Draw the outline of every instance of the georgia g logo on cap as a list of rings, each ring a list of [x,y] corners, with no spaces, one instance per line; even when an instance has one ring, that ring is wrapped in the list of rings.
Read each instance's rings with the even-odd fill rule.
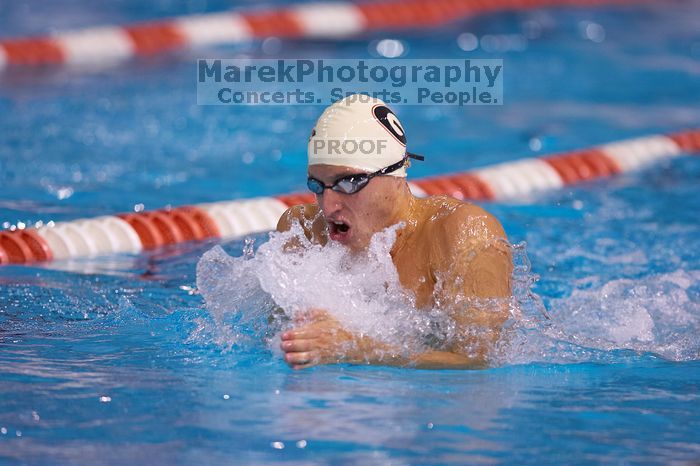
[[[386,106],[382,105],[377,105],[373,107],[372,111],[377,121],[388,131],[393,135],[395,139],[405,147],[407,143],[404,130],[395,114]]]

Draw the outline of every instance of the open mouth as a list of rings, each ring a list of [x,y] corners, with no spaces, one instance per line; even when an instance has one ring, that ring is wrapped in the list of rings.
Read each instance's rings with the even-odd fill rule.
[[[351,229],[350,225],[345,222],[341,221],[329,221],[329,231],[331,240],[343,242],[348,238]]]

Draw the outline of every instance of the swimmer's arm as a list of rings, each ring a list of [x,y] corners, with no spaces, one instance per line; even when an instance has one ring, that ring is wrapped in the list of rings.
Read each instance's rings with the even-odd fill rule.
[[[452,345],[448,348],[450,354],[463,357],[474,368],[488,366],[489,354],[500,337],[502,327],[509,315],[508,303],[512,295],[511,281],[512,269],[511,249],[502,226],[492,215],[475,206],[466,204],[444,220],[437,244],[443,245],[443,249],[436,256],[438,260],[436,271],[444,283],[438,297],[442,307],[449,312],[457,327],[457,335]]]
[[[278,221],[276,231],[281,232],[289,231],[296,224],[301,225],[305,236],[310,241],[318,242],[322,241],[325,228],[323,224],[323,218],[319,214],[319,207],[315,204],[299,204],[291,207],[284,212]],[[298,238],[293,238],[286,244],[285,249],[290,248],[300,247],[301,244]]]
[[[444,281],[438,296],[442,308],[450,313],[457,327],[456,338],[444,351],[431,351],[405,356],[396,349],[365,338],[358,341],[359,355],[368,363],[427,369],[476,369],[488,367],[490,353],[500,336],[502,327],[509,315],[508,303],[512,294],[511,284],[512,262],[510,246],[500,222],[489,213],[474,205],[464,204],[436,223],[437,229],[431,261],[434,265],[434,270]]]
[[[486,361],[482,358],[476,358],[466,355],[454,352],[446,351],[431,351],[409,356],[402,356],[386,351],[380,351],[376,358],[369,363],[384,365],[403,367],[421,369],[478,369],[486,367]]]
[[[430,351],[415,356],[401,365],[405,367],[413,367],[419,369],[478,369],[486,367],[486,361],[482,358],[472,358],[462,354],[445,351]]]
[[[277,223],[276,231],[281,232],[290,230],[292,226],[295,222],[299,222],[303,219],[304,215],[304,209],[303,205],[296,205],[289,208],[282,214]]]
[[[477,369],[487,367],[489,353],[499,338],[501,329],[508,316],[508,308],[504,303],[511,295],[510,277],[512,270],[511,254],[501,224],[486,212],[474,206],[469,206],[469,210],[458,210],[441,222],[434,242],[438,248],[435,253],[436,268],[445,283],[438,298],[446,311],[450,312],[457,326],[457,339],[444,351],[430,351],[414,354],[407,354],[399,348],[389,346],[365,336],[355,335],[342,328],[338,322],[323,311],[317,311],[307,324],[286,332],[282,336],[281,348],[285,353],[285,361],[296,370],[320,364],[348,363],[384,365],[425,369]],[[469,299],[494,299],[495,304],[489,308],[470,305]]]
[[[399,349],[365,336],[356,335],[346,330],[326,312],[321,310],[314,310],[309,313],[305,324],[282,334],[280,347],[285,354],[285,360],[293,369],[302,369],[322,364],[348,363],[355,364],[367,364],[406,367],[425,369],[472,369],[484,367],[483,360],[474,358],[467,355],[445,351],[432,351],[411,355]]]

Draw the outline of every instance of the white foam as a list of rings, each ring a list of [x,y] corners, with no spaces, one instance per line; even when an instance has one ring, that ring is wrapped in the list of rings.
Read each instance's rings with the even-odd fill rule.
[[[428,314],[415,312],[413,297],[402,288],[389,252],[394,242],[397,226],[375,235],[366,255],[354,256],[344,246],[334,243],[323,247],[306,242],[305,247],[295,252],[282,252],[286,242],[295,237],[306,241],[299,226],[287,233],[270,233],[270,240],[261,246],[255,255],[233,258],[217,247],[206,253],[199,262],[197,272],[197,285],[206,302],[208,308],[218,323],[225,323],[232,315],[237,324],[265,323],[273,302],[285,311],[286,317],[293,318],[313,309],[323,309],[340,321],[346,329],[373,337],[382,341],[402,346],[412,337],[405,333],[413,328],[413,349],[421,337],[420,333],[430,328]],[[271,298],[266,308],[250,305],[251,301],[260,301],[263,296]],[[241,334],[234,329],[233,334]]]
[[[407,354],[453,346],[459,336],[451,314],[438,306],[433,309],[416,309],[414,295],[402,287],[390,253],[400,224],[378,233],[374,236],[366,253],[354,254],[338,243],[331,243],[323,247],[309,243],[298,224],[287,233],[270,233],[270,240],[259,247],[255,254],[247,253],[244,257],[232,258],[217,246],[203,256],[197,267],[197,285],[209,311],[222,331],[216,338],[222,346],[229,347],[241,343],[251,331],[259,337],[270,333],[268,318],[277,306],[288,322],[312,309],[324,309],[348,331],[367,336],[390,346],[394,354]],[[489,310],[494,306],[493,300],[478,301],[457,297],[454,303],[442,303],[454,311],[466,306]],[[294,238],[304,246],[294,251],[284,251],[285,245]],[[471,335],[481,332],[480,328],[466,330]],[[465,352],[473,349],[464,347]]]
[[[401,287],[390,253],[398,226],[376,234],[366,255],[352,255],[343,246],[333,243],[324,247],[309,244],[298,225],[287,233],[270,233],[270,240],[259,247],[254,255],[249,244],[243,257],[233,258],[217,247],[206,253],[197,266],[197,285],[211,314],[221,331],[217,341],[226,347],[251,341],[247,338],[253,334],[257,340],[270,335],[269,317],[278,306],[287,321],[311,309],[325,309],[349,331],[361,333],[388,344],[405,353],[413,353],[429,348],[452,346],[460,331],[446,312],[438,308],[417,310],[413,295]],[[514,298],[509,301],[511,317],[492,356],[495,364],[512,364],[536,362],[565,363],[588,361],[610,362],[620,359],[619,350],[628,350],[636,354],[649,352],[671,360],[698,359],[700,352],[700,305],[690,289],[698,283],[700,272],[679,270],[674,273],[648,276],[640,279],[619,279],[602,284],[597,276],[581,278],[575,282],[576,289],[568,296],[552,300],[548,311],[532,289],[538,277],[532,274],[524,245],[512,247],[514,260],[513,287]],[[305,246],[299,250],[283,252],[285,246],[294,237]],[[487,310],[494,302],[464,302]]]
[[[524,363],[536,361],[559,362],[610,361],[615,359],[615,351],[628,350],[638,353],[652,353],[673,361],[695,360],[700,356],[700,304],[689,297],[688,289],[700,280],[700,271],[688,271],[678,270],[672,273],[653,275],[638,280],[626,279],[613,280],[592,289],[574,289],[570,296],[553,300],[550,311],[551,320],[547,322],[515,322],[512,340],[505,344],[501,354],[504,363]],[[587,283],[598,283],[597,277],[588,277]]]

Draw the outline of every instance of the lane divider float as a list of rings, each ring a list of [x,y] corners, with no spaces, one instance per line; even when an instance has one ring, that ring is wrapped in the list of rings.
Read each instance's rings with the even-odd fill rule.
[[[189,48],[238,43],[274,36],[284,38],[317,38],[338,39],[373,31],[433,27],[467,17],[499,10],[524,10],[536,8],[565,6],[584,7],[609,4],[631,3],[635,0],[382,0],[362,3],[340,2],[328,2],[310,3],[277,9],[201,14],[123,26],[102,26],[73,31],[59,32],[49,36],[24,38],[0,41],[0,68],[9,65],[46,65],[67,64],[82,65],[121,61],[138,56],[149,56]]]
[[[226,239],[273,230],[279,218],[289,206],[315,201],[312,193],[297,193],[288,195],[212,203],[54,223],[37,228],[11,229],[0,232],[0,264],[19,264],[121,253],[136,253],[168,245],[214,238]],[[591,148],[536,158],[528,158],[499,164],[466,172],[430,177],[408,182],[416,196],[447,195],[463,200],[501,201],[553,190],[579,183],[612,176],[650,166],[660,160],[679,156],[686,153],[700,153],[700,128],[667,135],[657,135],[606,144]]]

